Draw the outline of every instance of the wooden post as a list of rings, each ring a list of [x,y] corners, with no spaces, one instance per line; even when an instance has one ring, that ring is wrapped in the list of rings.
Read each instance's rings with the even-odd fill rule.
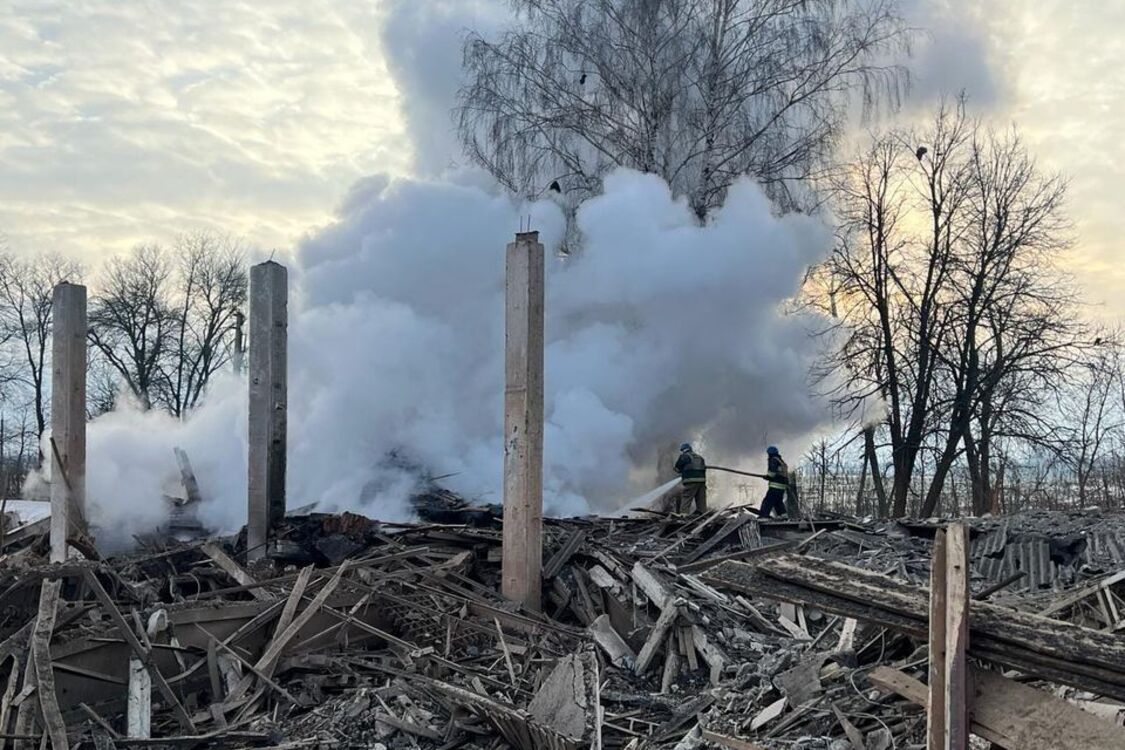
[[[930,651],[927,750],[959,750],[968,747],[969,727],[967,648],[969,635],[968,619],[969,603],[968,528],[964,523],[957,523],[936,532],[931,570],[929,647]]]
[[[247,556],[250,561],[266,557],[271,530],[284,518],[286,501],[287,359],[287,270],[279,264],[269,261],[252,267],[250,277],[249,398]]]
[[[52,303],[52,327],[51,434],[48,459],[52,462],[51,491],[50,558],[52,562],[66,561],[68,534],[87,534],[85,511],[87,326],[87,287],[63,282],[54,287]]]
[[[942,750],[945,746],[945,726],[946,714],[945,707],[946,687],[945,682],[946,570],[946,532],[940,529],[936,531],[933,546],[930,577],[929,621],[929,700],[927,706],[927,750]]]
[[[958,750],[969,747],[968,672],[966,658],[969,636],[969,565],[968,552],[969,542],[968,527],[961,522],[950,525],[946,533],[946,566],[945,685],[946,691],[945,712],[946,749]]]
[[[543,373],[544,341],[544,247],[538,240],[538,232],[517,233],[515,242],[508,244],[506,254],[506,378],[504,408],[504,449],[502,594],[536,612],[541,607],[542,530]]]
[[[127,718],[127,737],[132,738],[151,738],[151,691],[152,687],[151,678],[143,661],[134,655],[129,657],[128,682]]]

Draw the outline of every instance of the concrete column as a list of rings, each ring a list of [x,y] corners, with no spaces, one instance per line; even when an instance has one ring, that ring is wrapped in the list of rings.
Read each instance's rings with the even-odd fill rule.
[[[272,529],[283,519],[286,505],[287,355],[287,270],[277,263],[269,261],[250,268],[250,314],[248,372],[249,380],[248,517],[247,534],[248,560],[256,560],[265,556]]]
[[[538,232],[517,233],[515,241],[506,247],[506,378],[504,412],[504,458],[502,594],[534,611],[541,607],[542,529],[542,495],[544,327],[544,246],[538,242]]]
[[[67,558],[67,537],[87,533],[85,510],[86,431],[87,309],[87,287],[63,282],[54,287],[52,306],[51,442],[47,449],[52,464],[51,500],[50,555],[51,562],[61,562]]]

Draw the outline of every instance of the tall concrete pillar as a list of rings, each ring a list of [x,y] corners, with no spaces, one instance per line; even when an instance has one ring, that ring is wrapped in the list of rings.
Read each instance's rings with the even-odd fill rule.
[[[504,408],[504,445],[502,594],[534,610],[541,609],[542,505],[544,325],[544,246],[538,242],[538,232],[517,233],[515,241],[506,247],[506,378]]]
[[[61,562],[67,558],[67,537],[87,533],[85,513],[86,430],[87,310],[87,291],[85,286],[63,282],[54,287],[52,303],[51,441],[48,458],[52,461],[50,548],[50,561]]]
[[[248,515],[247,534],[248,560],[257,560],[266,555],[272,530],[283,519],[286,505],[287,351],[287,270],[279,264],[269,261],[251,268],[249,301],[250,311],[248,372],[249,382],[248,471]]]

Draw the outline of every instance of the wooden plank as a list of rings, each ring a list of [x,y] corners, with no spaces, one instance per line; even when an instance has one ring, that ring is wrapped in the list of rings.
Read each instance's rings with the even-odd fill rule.
[[[681,658],[679,650],[675,645],[676,638],[674,630],[668,634],[665,646],[666,654],[665,662],[661,679],[661,693],[668,693],[678,676],[680,671]]]
[[[698,625],[692,625],[691,632],[694,648],[698,650],[709,667],[709,675],[712,685],[719,685],[726,662],[726,658],[722,651],[714,644],[710,642],[702,628]]]
[[[981,736],[1013,750],[1043,750],[1060,747],[1060,739],[1065,738],[1065,747],[1105,750],[1125,750],[1125,730],[1051,694],[1006,678],[996,673],[976,670],[973,674],[972,714]]]
[[[243,586],[256,586],[256,581],[247,571],[221,549],[216,542],[207,542],[202,545],[201,550],[221,569],[229,575],[239,584]],[[267,600],[275,598],[260,588],[249,588],[249,593],[257,600]]]
[[[634,566],[631,572],[632,579],[636,584],[655,605],[662,610],[666,608],[672,597],[669,591],[659,578],[638,561]]]
[[[55,750],[65,750],[69,747],[66,728],[57,699],[50,649],[50,642],[56,619],[61,583],[60,578],[43,582],[40,594],[39,606],[31,640],[31,657],[34,663],[36,676],[38,683],[38,696],[46,731]]]
[[[783,696],[761,710],[753,719],[750,726],[751,731],[756,731],[780,716],[785,710],[788,700],[787,698]]]
[[[142,660],[134,656],[128,660],[129,670],[126,726],[127,724],[127,736],[131,738],[147,738],[151,736],[151,714],[152,710],[151,691],[151,678]]]
[[[498,619],[493,619],[503,653],[504,659],[511,682],[512,687],[515,688],[519,685],[514,668],[513,662],[511,656],[511,652],[508,647],[504,637],[502,628]]]
[[[220,641],[212,635],[209,634],[211,639],[211,645],[221,649],[227,653],[240,663],[247,669],[255,674],[266,685],[276,692],[283,698],[294,705],[299,706],[303,704],[300,701],[272,679],[266,674],[258,669],[234,650]]]
[[[972,670],[972,680],[974,684],[970,723],[971,733],[1010,750],[1058,750],[1061,738],[1066,738],[1065,746],[1073,749],[1125,750],[1125,730],[1047,692],[1030,687],[992,672]],[[882,690],[895,693],[920,706],[926,706],[928,690],[923,683],[897,670],[880,665],[868,673],[868,680]]]
[[[939,528],[935,534],[931,562],[929,604],[929,696],[927,705],[927,750],[943,750],[946,736],[946,711],[945,704],[947,691],[945,679],[946,647],[947,558],[946,531]]]
[[[110,737],[114,739],[120,739],[120,734],[93,709],[87,703],[79,703],[79,708],[105,732]],[[4,726],[1,722],[0,726]]]
[[[832,710],[854,750],[866,750],[866,743],[863,735],[847,718],[835,703],[831,703]]]
[[[727,561],[702,576],[706,582],[717,587],[783,601],[801,602],[832,614],[852,617],[916,637],[927,637],[929,618],[927,589],[913,586],[880,574],[814,556],[782,554],[754,565]],[[1125,638],[985,602],[973,603],[969,655],[1001,664],[1028,674],[1125,700]]]
[[[946,585],[945,634],[946,640],[945,655],[945,750],[960,750],[968,746],[969,729],[967,669],[966,654],[969,638],[969,537],[967,525],[962,522],[951,525],[946,532]]]
[[[589,626],[588,631],[601,648],[605,651],[614,665],[627,669],[631,669],[635,663],[636,657],[632,650],[621,637],[610,621],[609,615],[603,613]]]
[[[18,735],[29,735],[35,727],[35,702],[29,699],[35,693],[37,689],[33,659],[28,658],[23,671],[23,686],[13,701],[13,705],[17,707],[17,713],[13,732]],[[17,750],[31,748],[27,742],[13,744]]]
[[[254,665],[254,672],[244,677],[226,699],[225,704],[230,705],[242,697],[253,683],[255,677],[260,673],[271,677],[278,659],[288,644],[324,605],[327,599],[337,587],[343,575],[350,567],[347,560],[337,570],[335,574],[321,589],[307,607],[281,632],[275,635],[264,651],[262,655]],[[342,615],[349,620],[355,619]],[[330,611],[328,607],[324,611]]]
[[[0,729],[6,730],[9,724],[10,712],[18,689],[21,663],[17,655],[11,654],[11,665],[9,675],[2,699],[0,699]],[[0,739],[0,750],[3,750],[5,743]]]
[[[544,566],[542,575],[545,580],[553,578],[558,575],[573,555],[584,543],[586,536],[585,530],[576,529],[567,539],[562,546],[548,561]]]
[[[749,513],[742,513],[730,519],[713,535],[705,542],[683,558],[683,564],[689,564],[699,559],[723,542],[748,522],[755,517]]]
[[[124,640],[143,663],[157,685],[162,695],[171,706],[178,721],[184,729],[194,735],[197,729],[173,690],[158,669],[151,662],[151,654],[139,641],[123,616],[97,578],[93,570],[87,569],[84,572],[87,584],[111,619]]]
[[[835,650],[838,652],[849,651],[853,651],[855,646],[855,637],[858,626],[858,621],[854,618],[846,618],[842,627],[839,639]]]
[[[185,490],[187,497],[187,502],[191,504],[202,502],[202,497],[196,476],[191,465],[190,459],[187,454],[182,448],[175,446],[173,450],[177,460],[181,475],[181,482]]]
[[[649,636],[638,655],[634,669],[634,673],[642,676],[647,669],[665,637],[679,616],[679,606],[673,605],[663,609]]]
[[[426,726],[413,723],[399,718],[391,714],[379,711],[375,713],[374,717],[376,722],[382,723],[404,732],[427,739],[438,741],[444,739],[443,735]]]
[[[678,629],[678,637],[681,653],[687,660],[688,670],[693,672],[699,668],[698,660],[696,650],[693,644],[693,639],[690,625],[680,625]]]
[[[779,624],[795,639],[801,641],[812,641],[813,639],[809,633],[784,615],[779,615],[778,620]]]
[[[312,574],[314,567],[310,565],[302,569],[299,573],[279,618],[274,631],[275,637],[286,629],[292,621],[296,613],[297,608],[304,594]]]

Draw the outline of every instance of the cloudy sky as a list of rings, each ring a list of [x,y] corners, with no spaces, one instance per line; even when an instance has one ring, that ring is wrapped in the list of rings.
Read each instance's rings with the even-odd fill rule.
[[[447,105],[456,84],[459,34],[467,27],[490,27],[499,16],[485,0],[274,0],[0,0],[0,232],[16,250],[58,249],[89,261],[201,226],[231,231],[257,247],[287,251],[304,234],[328,221],[354,182],[372,174],[436,173],[453,165]],[[929,31],[916,48],[914,98],[906,110],[920,111],[941,92],[967,89],[974,103],[1000,124],[1017,123],[1045,166],[1068,174],[1071,182],[1071,210],[1079,231],[1073,265],[1107,315],[1125,314],[1125,273],[1117,254],[1125,223],[1118,196],[1125,174],[1125,145],[1117,134],[1125,120],[1125,3],[1090,0],[989,0],[904,0],[913,22]]]

